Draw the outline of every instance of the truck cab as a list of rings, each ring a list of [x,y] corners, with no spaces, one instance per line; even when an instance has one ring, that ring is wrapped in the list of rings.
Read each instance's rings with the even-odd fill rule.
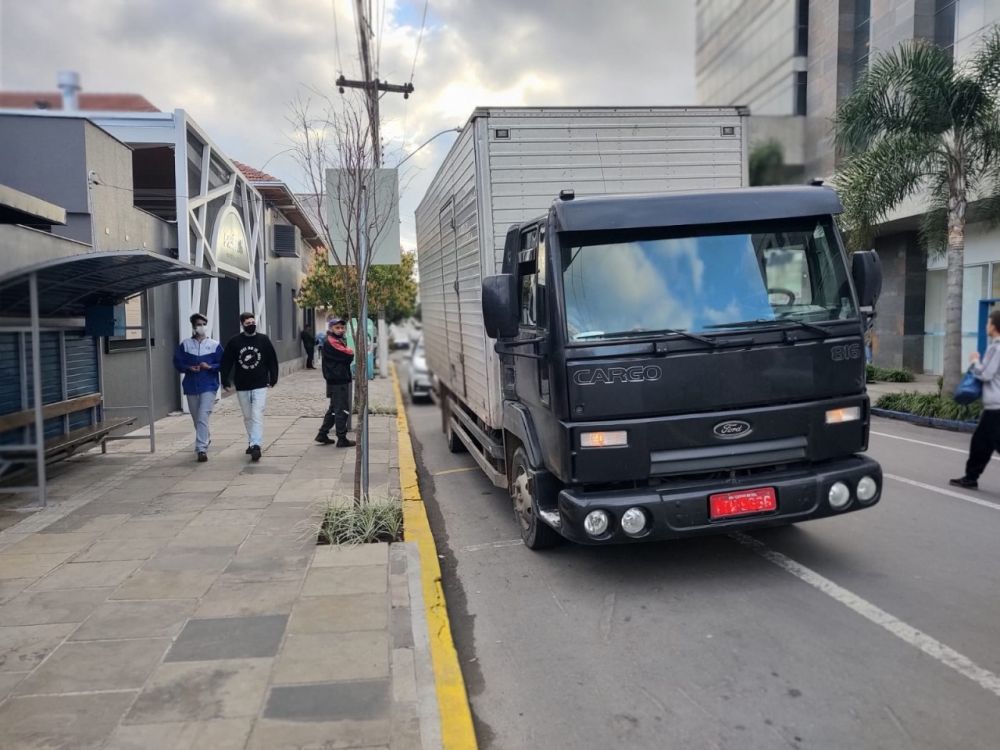
[[[846,253],[834,219],[842,208],[834,190],[813,186],[579,198],[564,192],[544,216],[511,227],[506,235],[501,274],[483,279],[482,303],[485,326],[499,356],[503,427],[496,443],[524,541],[531,548],[547,547],[563,537],[589,545],[725,533],[792,523],[870,508],[882,497],[880,466],[867,455],[870,407],[865,388],[864,325],[881,289],[881,272],[875,252]]]

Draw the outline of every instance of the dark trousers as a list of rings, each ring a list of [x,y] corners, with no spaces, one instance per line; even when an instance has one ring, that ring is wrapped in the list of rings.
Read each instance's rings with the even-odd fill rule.
[[[306,351],[306,368],[314,368],[314,347],[307,347],[305,351]]]
[[[351,384],[329,386],[330,403],[319,431],[321,435],[327,435],[335,427],[337,437],[341,438],[346,436],[348,429],[348,422],[350,415],[351,403]]]
[[[976,479],[982,474],[989,462],[994,451],[1000,451],[1000,410],[983,410],[983,412],[971,440],[970,452],[965,474],[967,478]]]

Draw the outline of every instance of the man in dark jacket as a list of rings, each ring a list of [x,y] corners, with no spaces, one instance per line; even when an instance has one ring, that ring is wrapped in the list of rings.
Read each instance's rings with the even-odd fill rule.
[[[246,452],[254,462],[260,461],[263,438],[263,420],[268,388],[277,384],[279,372],[278,362],[274,347],[266,335],[257,332],[255,314],[247,312],[240,314],[242,332],[230,339],[224,350],[221,366],[222,387],[228,392],[234,382],[247,431],[249,445]]]
[[[330,429],[335,427],[337,439],[336,447],[353,447],[356,443],[347,438],[347,428],[350,412],[351,382],[352,384],[351,365],[354,358],[354,351],[346,345],[345,337],[346,326],[343,318],[331,318],[328,322],[328,334],[322,346],[322,369],[326,385],[327,395],[330,400],[329,406],[315,441],[322,444],[329,444],[334,442],[329,436]]]
[[[196,431],[195,451],[199,462],[207,462],[207,450],[211,440],[209,423],[219,387],[219,372],[223,351],[219,342],[207,336],[207,318],[198,312],[190,316],[193,335],[180,343],[174,353],[173,363],[176,370],[184,374],[182,386]]]
[[[300,334],[300,340],[306,354],[306,369],[315,369],[314,364],[314,353],[316,345],[316,337],[312,326],[306,326]]]

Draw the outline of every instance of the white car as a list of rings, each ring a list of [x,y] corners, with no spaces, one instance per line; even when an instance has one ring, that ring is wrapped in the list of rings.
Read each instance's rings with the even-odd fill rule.
[[[422,337],[417,340],[413,349],[410,361],[408,390],[411,401],[431,401],[432,377],[428,367]]]

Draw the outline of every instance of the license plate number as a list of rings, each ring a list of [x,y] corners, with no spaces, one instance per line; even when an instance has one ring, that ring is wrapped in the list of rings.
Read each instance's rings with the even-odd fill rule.
[[[709,496],[710,506],[710,518],[713,520],[751,515],[775,511],[777,507],[776,494],[774,488],[761,488],[734,492],[717,494]]]

